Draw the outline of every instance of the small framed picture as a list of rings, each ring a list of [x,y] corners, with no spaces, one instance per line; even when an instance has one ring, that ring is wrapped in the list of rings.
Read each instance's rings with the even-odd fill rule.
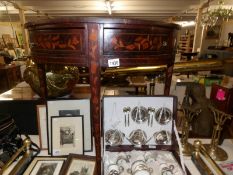
[[[66,159],[65,157],[56,157],[42,156],[38,156],[40,157],[35,157],[27,168],[23,175],[40,175],[44,174],[49,175],[47,174],[55,175],[59,175],[60,172],[63,164]]]
[[[83,155],[74,154],[70,154],[67,159],[67,160],[64,165],[61,171],[61,174],[64,175],[84,175],[97,175],[96,168],[96,161],[95,157],[91,156]]]
[[[39,143],[40,147],[42,150],[46,150],[48,149],[47,134],[47,127],[46,110],[46,105],[37,105],[37,123],[38,127]]]
[[[92,137],[91,120],[90,111],[90,99],[63,99],[59,100],[48,100],[47,103],[47,124],[48,132],[47,136],[48,140],[48,149],[49,155],[51,152],[51,127],[50,129],[51,123],[51,117],[54,116],[70,116],[83,115],[84,131],[84,150],[85,152],[92,151],[93,146]]]
[[[219,25],[215,25],[217,26],[212,26],[207,28],[206,35],[206,39],[219,39],[221,32],[221,26]]]
[[[51,152],[52,156],[56,156],[67,155],[71,153],[83,154],[84,150],[83,135],[83,117],[84,116],[81,115],[77,116],[52,116],[51,119]]]

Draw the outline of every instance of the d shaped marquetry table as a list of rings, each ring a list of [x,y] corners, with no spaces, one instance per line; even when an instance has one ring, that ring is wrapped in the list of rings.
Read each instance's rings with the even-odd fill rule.
[[[159,22],[137,20],[104,18],[73,18],[50,19],[41,21],[27,23],[26,27],[29,31],[31,41],[31,54],[34,62],[37,64],[40,77],[41,91],[45,99],[47,98],[45,73],[47,64],[55,64],[80,66],[89,68],[89,79],[91,90],[91,99],[93,126],[93,132],[95,139],[96,154],[99,174],[100,174],[101,148],[100,100],[100,69],[110,67],[109,60],[118,59],[115,66],[126,67],[161,65],[166,65],[166,76],[164,94],[168,95],[169,93],[175,55],[176,37],[176,33],[179,28],[178,25]]]

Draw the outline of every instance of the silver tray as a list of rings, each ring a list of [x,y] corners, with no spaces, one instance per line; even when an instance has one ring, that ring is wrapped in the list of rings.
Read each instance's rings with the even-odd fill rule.
[[[162,107],[158,109],[155,114],[155,119],[159,124],[164,125],[165,125],[171,121],[172,117],[172,113],[170,109],[165,107]]]
[[[149,118],[148,110],[144,107],[142,106],[136,106],[138,107],[134,107],[132,110],[131,115],[133,121],[139,124],[142,123],[146,122]]]

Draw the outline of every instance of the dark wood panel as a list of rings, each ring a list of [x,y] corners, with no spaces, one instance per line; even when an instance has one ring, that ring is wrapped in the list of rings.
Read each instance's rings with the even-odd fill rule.
[[[7,65],[5,66],[0,66],[0,92],[3,92],[8,90],[12,88],[18,84],[18,83],[22,81],[21,73],[20,70],[20,66],[18,65]]]

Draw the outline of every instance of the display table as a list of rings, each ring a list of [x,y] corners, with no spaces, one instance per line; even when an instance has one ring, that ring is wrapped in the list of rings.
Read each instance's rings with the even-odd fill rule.
[[[226,161],[233,160],[233,140],[231,139],[225,139],[223,143],[220,147],[224,149],[228,154],[228,160]],[[191,157],[184,157],[184,161],[186,166],[192,175],[201,175],[197,168],[196,167],[193,163],[191,159]],[[8,175],[9,173],[16,164],[18,162],[14,162],[3,174],[4,175]],[[32,135],[30,136],[33,141],[39,145],[39,139],[38,135]],[[40,156],[48,156],[47,151],[48,150],[42,150],[39,155]],[[210,140],[208,139],[199,139],[203,142],[201,143],[210,143]],[[88,155],[94,156],[95,154],[95,150],[93,152],[89,152],[85,154]],[[193,143],[194,140],[197,140],[195,139],[189,139],[189,142],[192,143]],[[213,172],[214,172],[212,168],[210,167]],[[216,162],[219,163],[223,163],[221,162]],[[215,175],[217,175],[216,172]]]

